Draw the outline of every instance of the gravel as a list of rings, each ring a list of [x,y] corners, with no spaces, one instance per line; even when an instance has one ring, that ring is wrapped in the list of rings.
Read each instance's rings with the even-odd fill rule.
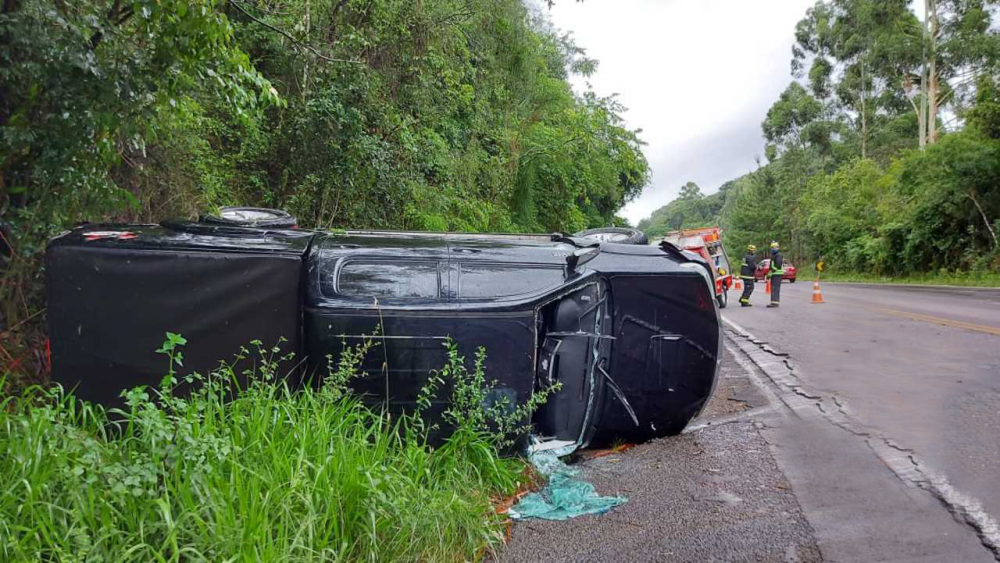
[[[582,476],[593,483],[601,494],[624,494],[630,501],[606,514],[558,522],[530,520],[515,522],[510,543],[497,555],[502,562],[553,562],[586,561],[629,562],[809,562],[821,560],[812,529],[807,523],[789,485],[772,456],[769,447],[750,417],[741,421],[739,412],[766,406],[766,401],[735,362],[729,359],[724,362],[717,391],[699,422],[718,420],[719,424],[706,426],[698,431],[646,443],[626,451],[592,458],[577,465],[583,469]]]

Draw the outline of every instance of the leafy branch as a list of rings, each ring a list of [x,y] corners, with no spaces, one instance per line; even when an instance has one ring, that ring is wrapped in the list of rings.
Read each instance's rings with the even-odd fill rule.
[[[361,64],[365,62],[358,60],[343,59],[330,57],[322,53],[314,47],[297,39],[288,32],[270,24],[250,13],[242,4],[241,0],[229,0],[229,3],[233,6],[240,12],[253,21],[283,36],[297,46],[305,49],[317,57],[328,62],[338,63]]]

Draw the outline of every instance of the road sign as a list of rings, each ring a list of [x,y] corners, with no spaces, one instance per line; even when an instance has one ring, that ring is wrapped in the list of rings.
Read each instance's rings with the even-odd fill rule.
[[[816,271],[821,272],[823,271],[824,267],[824,262],[821,260],[816,263]]]

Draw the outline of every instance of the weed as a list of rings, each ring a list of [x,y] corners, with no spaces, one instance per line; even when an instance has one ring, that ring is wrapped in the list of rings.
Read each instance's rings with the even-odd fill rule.
[[[456,427],[465,427],[494,436],[499,446],[503,448],[513,445],[518,437],[529,431],[531,414],[544,404],[549,395],[561,387],[560,383],[535,393],[523,405],[516,405],[516,396],[497,388],[496,381],[487,381],[485,370],[486,350],[482,346],[477,349],[472,372],[467,369],[465,359],[459,353],[457,344],[449,338],[444,345],[447,350],[447,360],[445,366],[431,378],[431,385],[436,386],[446,380],[451,380],[453,389],[449,407],[444,414],[445,420]]]
[[[452,344],[442,375],[455,376],[462,390],[450,414],[458,429],[440,448],[430,449],[421,440],[408,441],[398,422],[364,407],[347,386],[372,344],[369,340],[341,357],[333,376],[317,389],[293,390],[278,380],[276,351],[257,344],[236,359],[253,356],[257,367],[243,379],[232,372],[235,361],[208,374],[185,376],[183,382],[199,384],[186,396],[179,396],[176,366],[183,361],[183,337],[170,334],[160,351],[168,357],[168,373],[158,389],[136,388],[124,393],[125,407],[112,412],[81,402],[59,388],[33,387],[0,403],[0,560],[9,561],[443,561],[468,560],[502,539],[501,517],[493,511],[489,499],[513,493],[523,479],[523,462],[499,457],[488,414],[480,413],[485,394],[470,387],[482,384],[483,351],[477,354],[476,369],[467,372]],[[525,410],[502,408],[507,420],[496,427],[511,430],[524,422]]]

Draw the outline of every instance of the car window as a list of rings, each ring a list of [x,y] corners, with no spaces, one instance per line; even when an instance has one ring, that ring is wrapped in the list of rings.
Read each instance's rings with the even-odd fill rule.
[[[723,268],[728,275],[730,272],[730,265],[727,256],[720,250],[719,254],[716,255],[716,266]]]
[[[563,272],[561,268],[553,268],[463,263],[459,265],[459,277],[458,298],[463,299],[493,298],[508,297],[533,293],[561,284],[563,280]]]
[[[422,262],[377,262],[349,261],[341,269],[337,284],[337,293],[348,296],[391,298],[438,298],[440,294],[440,279],[438,271],[438,263],[434,261]]]

